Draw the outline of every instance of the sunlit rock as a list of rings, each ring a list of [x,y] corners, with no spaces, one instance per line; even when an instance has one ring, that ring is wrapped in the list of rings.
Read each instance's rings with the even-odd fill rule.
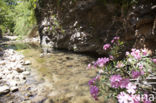
[[[16,86],[14,86],[10,88],[11,92],[15,92],[18,91],[18,87]]]
[[[26,65],[30,65],[32,63],[28,60],[26,60],[24,64]]]
[[[2,95],[10,92],[10,90],[9,86],[5,86],[7,85],[3,86],[0,86],[0,95]]]

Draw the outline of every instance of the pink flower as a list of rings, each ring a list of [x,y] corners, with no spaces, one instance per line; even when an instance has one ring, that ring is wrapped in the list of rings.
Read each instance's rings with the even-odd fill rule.
[[[131,72],[132,76],[132,78],[137,78],[141,75],[140,72],[141,71],[138,71],[132,70],[132,74]]]
[[[144,75],[144,71],[142,70],[140,70],[141,75]]]
[[[105,58],[98,58],[98,59],[94,64],[95,68],[97,66],[102,67],[107,63],[109,62],[109,58],[103,57]]]
[[[144,75],[144,71],[142,69],[139,71],[132,70],[131,75],[132,73],[132,78],[135,78],[133,79],[140,77],[138,76]]]
[[[105,44],[103,47],[104,51],[105,50],[109,49],[111,45],[109,44]]]
[[[92,65],[90,64],[88,64],[87,69],[91,69]]]
[[[130,54],[127,50],[126,55],[127,56]]]
[[[156,59],[152,59],[152,60],[156,65]]]
[[[97,78],[96,77],[94,78],[90,80],[89,80],[88,84],[89,86],[97,84],[96,83]]]
[[[131,49],[132,53],[133,52],[137,50],[134,48]]]
[[[109,57],[111,61],[112,59],[113,61],[114,57],[110,55]]]
[[[116,41],[120,39],[117,35],[116,37],[114,37],[111,41],[112,44]]]
[[[130,82],[128,78],[124,78],[126,79],[122,79],[120,82],[120,88],[126,88],[129,83]]]
[[[121,39],[119,38],[121,37],[116,36],[112,39],[117,40]]]
[[[122,78],[120,75],[112,75],[110,78],[111,83],[112,82],[116,82],[117,81],[118,82],[123,79]]]
[[[116,66],[114,67],[119,68],[125,67],[123,66],[125,65],[121,62],[118,62]]]
[[[136,85],[135,85],[131,83],[129,83],[126,88],[128,93],[133,94],[137,91],[134,90],[136,89]]]
[[[90,86],[90,93],[95,100],[98,100],[98,96],[99,88],[96,86],[92,86],[94,85]]]
[[[129,101],[130,97],[129,99],[130,96],[124,92],[119,92],[121,93],[117,95],[118,102],[121,103],[129,103]]]
[[[140,95],[136,95],[132,94],[130,99],[130,103],[140,103],[141,100]]]
[[[112,88],[118,88],[120,86],[120,82],[122,79],[123,78],[119,75],[112,75],[110,78],[110,80]]]
[[[141,58],[141,54],[139,50],[133,49],[132,50],[131,54],[135,59],[140,60]]]
[[[148,55],[147,51],[148,50],[144,49],[143,48],[142,53],[145,57],[146,56]]]
[[[110,43],[114,43],[114,39],[110,41],[112,42]]]

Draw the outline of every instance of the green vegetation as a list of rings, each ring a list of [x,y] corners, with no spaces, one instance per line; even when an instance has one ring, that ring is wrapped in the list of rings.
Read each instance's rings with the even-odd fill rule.
[[[24,1],[15,6],[14,13],[15,14],[13,14],[15,18],[14,19],[15,26],[14,31],[14,33],[18,35],[22,35],[22,36],[30,32],[30,31],[33,27],[35,25],[36,21],[34,14],[34,6],[33,8],[32,3],[30,0],[28,1]]]
[[[36,4],[37,0],[0,0],[0,29],[2,29],[3,33],[7,32],[9,30],[15,34],[21,36],[28,34],[36,24],[36,19],[34,15],[34,9],[36,8]]]

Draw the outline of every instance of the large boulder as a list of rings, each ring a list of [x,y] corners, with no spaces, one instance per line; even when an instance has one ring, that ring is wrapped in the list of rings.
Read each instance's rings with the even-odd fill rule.
[[[144,37],[146,40],[155,41],[155,30],[154,22],[155,14],[155,1],[151,0],[152,1],[142,0],[138,1],[138,3],[134,5],[127,5],[122,2],[122,0],[117,2],[113,1],[103,2],[106,0],[67,0],[63,1],[53,0],[39,0],[39,3],[35,11],[36,14],[39,31],[42,46],[60,49],[64,49],[71,50],[77,52],[88,52],[95,53],[104,55],[108,53],[103,51],[103,45],[111,40],[113,36],[118,35],[128,44],[127,48],[125,49],[134,47],[138,48],[147,47],[149,46],[142,46],[145,44],[147,45],[148,43],[143,42],[140,47],[139,43],[142,39],[142,36],[138,36],[137,33],[140,35],[145,35],[143,30],[145,30],[144,27],[145,26],[149,35]],[[140,23],[143,19],[147,19],[147,26]]]

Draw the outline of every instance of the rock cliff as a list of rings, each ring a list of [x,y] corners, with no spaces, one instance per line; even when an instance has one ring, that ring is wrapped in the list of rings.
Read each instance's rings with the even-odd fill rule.
[[[35,12],[37,19],[38,26],[41,42],[41,46],[51,48],[64,49],[71,50],[77,52],[87,52],[94,53],[102,55],[107,54],[102,49],[104,44],[110,41],[112,37],[117,35],[121,37],[121,38],[126,44],[125,50],[133,47],[140,48],[146,47],[152,50],[156,49],[156,46],[150,45],[156,43],[156,4],[156,0],[140,0],[136,3],[131,4],[131,0],[130,0],[128,4],[120,1],[116,2],[115,1],[99,0],[39,0]]]

